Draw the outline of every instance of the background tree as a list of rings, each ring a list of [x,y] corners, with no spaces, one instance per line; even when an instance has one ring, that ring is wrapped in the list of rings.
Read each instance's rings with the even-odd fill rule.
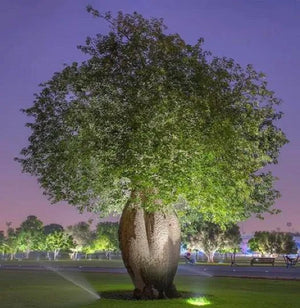
[[[71,226],[67,226],[66,233],[73,237],[72,238],[74,243],[74,247],[72,249],[73,252],[72,257],[73,259],[77,259],[79,251],[80,252],[84,252],[84,251],[92,242],[94,238],[94,232],[90,229],[91,225],[89,223],[85,222],[80,222],[76,224]]]
[[[206,220],[219,224],[233,223],[248,217],[253,213],[260,215],[265,212],[274,212],[271,207],[279,193],[273,189],[273,175],[262,171],[266,165],[276,163],[280,148],[287,140],[275,123],[281,116],[274,106],[280,102],[267,87],[263,74],[256,72],[250,65],[244,69],[231,59],[213,57],[202,49],[202,38],[194,45],[187,44],[178,34],[167,34],[162,19],[145,19],[135,12],[131,15],[119,13],[115,19],[109,12],[103,15],[89,6],[88,10],[95,16],[104,18],[111,26],[107,35],[98,34],[93,38],[88,37],[85,46],[79,47],[89,58],[81,64],[73,63],[54,75],[50,81],[44,83],[32,107],[23,111],[33,120],[26,125],[32,129],[28,147],[24,148],[18,161],[22,164],[23,170],[37,176],[41,187],[53,202],[66,201],[82,210],[85,208],[103,214],[123,212],[120,223],[120,245],[124,262],[135,286],[135,296],[149,298],[177,295],[173,280],[178,264],[180,241],[180,229],[174,206],[179,216],[183,215],[187,207],[196,209]]]
[[[0,233],[0,251],[2,255],[3,258],[4,255],[6,250],[5,239],[4,231],[1,230]]]
[[[280,232],[257,231],[254,235],[248,242],[249,247],[253,251],[258,252],[263,255],[286,254],[297,253],[297,246],[294,240],[292,235],[288,233]]]
[[[51,224],[46,225],[43,227],[43,231],[45,235],[46,235],[56,232],[60,232],[64,231],[63,225],[62,227],[60,224],[51,223]]]
[[[223,250],[228,250],[232,251],[240,249],[241,237],[239,226],[231,224],[225,228],[222,228],[214,223],[204,221],[200,219],[200,220],[194,223],[192,228],[190,226],[185,235],[187,246],[193,249],[196,249],[204,253],[207,257],[208,262],[210,263],[214,262],[214,258],[215,252]]]
[[[43,228],[43,232],[45,236],[44,249],[47,253],[47,258],[50,259],[50,252],[54,250],[53,249],[52,244],[49,245],[48,241],[47,243],[47,236],[56,232],[58,232],[59,233],[64,231],[64,227],[59,224],[51,223],[52,224],[45,225]],[[51,238],[51,242],[53,241]]]
[[[96,231],[96,242],[98,238],[98,246],[102,241],[102,245],[105,245],[105,248],[103,250],[108,252],[117,251],[119,250],[119,241],[118,237],[119,223],[117,222],[101,222],[97,224]],[[110,256],[108,253],[108,257]]]
[[[56,260],[58,255],[61,250],[68,250],[74,248],[74,244],[72,236],[61,230],[59,231],[55,231],[47,234],[45,242],[46,250],[50,252],[53,252],[53,260]]]
[[[119,249],[118,233],[119,225],[117,222],[101,222],[97,224],[97,225],[95,233],[94,238],[91,243],[86,249],[87,254],[88,253],[94,253],[98,251],[104,251],[106,255],[106,256],[109,260],[111,257],[111,252],[114,251],[118,251]]]
[[[26,220],[22,222],[20,226],[17,230],[16,234],[18,242],[18,250],[26,253],[26,258],[29,258],[29,255],[30,251],[37,250],[41,250],[39,249],[43,247],[44,242],[43,223],[43,222],[33,215],[31,215],[26,218]]]
[[[18,250],[18,242],[17,231],[12,227],[12,223],[10,222],[6,222],[6,227],[7,225],[5,244],[7,253],[10,254],[10,259],[13,260]]]
[[[105,255],[107,259],[111,259],[111,257],[110,252],[114,250],[114,246],[112,246],[112,243],[106,235],[99,237],[96,236],[93,240],[90,245],[85,248],[85,252],[88,254],[99,252],[105,252]]]

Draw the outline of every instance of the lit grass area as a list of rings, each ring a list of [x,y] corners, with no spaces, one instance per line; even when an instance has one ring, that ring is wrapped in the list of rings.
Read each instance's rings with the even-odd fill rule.
[[[67,273],[69,280],[65,279],[54,272],[42,271],[17,271],[0,269],[0,308],[7,308],[54,308],[58,307],[93,308],[142,307],[150,308],[175,307],[196,307],[202,306],[206,307],[239,308],[278,308],[293,308],[298,307],[300,302],[299,297],[300,281],[229,278],[209,278],[193,276],[178,276],[176,280],[177,289],[188,294],[185,298],[171,300],[141,301],[95,298],[87,291],[70,282],[71,279],[85,287],[103,295],[107,292],[119,292],[130,291],[133,287],[128,275],[120,274],[86,273]]]

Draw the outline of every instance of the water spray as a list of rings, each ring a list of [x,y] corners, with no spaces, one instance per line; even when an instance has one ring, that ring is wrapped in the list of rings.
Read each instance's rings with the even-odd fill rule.
[[[44,266],[46,269],[51,271],[55,273],[63,278],[68,281],[80,288],[84,290],[94,297],[95,299],[99,299],[101,298],[99,294],[97,294],[93,289],[92,291],[91,287],[88,287],[79,282],[76,281],[64,273],[60,271],[56,268],[47,266]]]

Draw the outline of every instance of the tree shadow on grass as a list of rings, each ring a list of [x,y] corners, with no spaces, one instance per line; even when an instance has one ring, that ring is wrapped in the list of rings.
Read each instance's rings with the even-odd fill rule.
[[[133,296],[133,291],[131,290],[115,290],[113,291],[106,291],[100,292],[99,296],[100,295],[102,299],[125,300],[139,301]],[[179,292],[181,296],[175,299],[180,299],[199,298],[212,298],[212,295],[206,294],[201,294],[192,292],[180,291]],[[155,300],[166,300],[164,299],[154,299]],[[150,299],[148,300],[153,301],[153,299]]]

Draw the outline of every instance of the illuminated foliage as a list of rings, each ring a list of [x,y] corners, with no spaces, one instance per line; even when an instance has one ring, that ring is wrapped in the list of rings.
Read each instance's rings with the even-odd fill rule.
[[[196,249],[204,253],[207,257],[209,262],[213,262],[215,252],[229,251],[233,252],[234,250],[238,251],[241,240],[241,236],[240,231],[238,226],[234,224],[228,225],[222,228],[218,225],[214,223],[210,222],[204,221],[200,218],[191,218],[190,216],[189,223],[184,224],[182,230],[184,242],[186,243],[189,248]]]
[[[297,253],[297,246],[294,240],[292,235],[288,233],[280,232],[256,231],[254,237],[249,240],[248,244],[251,250],[261,253],[263,255],[284,254]]]
[[[53,258],[55,261],[58,255],[61,250],[67,250],[72,248],[76,245],[74,245],[72,237],[70,235],[63,231],[55,231],[51,233],[50,233],[46,236],[45,243],[46,251],[50,251],[53,252]]]
[[[29,253],[30,251],[39,250],[42,248],[45,240],[44,238],[43,227],[43,222],[33,215],[31,215],[26,218],[26,220],[22,222],[20,226],[16,231],[16,237],[18,250],[21,252],[25,252],[27,258],[29,257]]]
[[[21,151],[22,157],[18,159],[24,171],[37,176],[41,187],[53,202],[66,201],[80,208],[103,213],[120,213],[127,201],[138,202],[148,211],[171,208],[181,200],[215,223],[236,222],[251,215],[275,211],[270,208],[279,194],[273,187],[274,178],[270,172],[266,173],[262,171],[265,166],[276,163],[280,147],[286,143],[285,134],[275,125],[282,113],[276,110],[279,101],[267,87],[265,77],[250,66],[243,68],[232,59],[214,57],[202,48],[202,38],[194,45],[187,44],[179,35],[166,33],[166,28],[161,19],[145,19],[137,13],[130,15],[119,13],[115,19],[109,13],[102,15],[91,8],[87,9],[94,15],[102,17],[110,24],[109,34],[99,34],[92,38],[88,37],[85,45],[79,47],[88,58],[85,62],[68,65],[60,72],[55,73],[50,81],[44,83],[32,106],[24,111],[33,120],[26,125],[32,130],[28,146]],[[177,206],[178,214],[184,213],[186,208]]]
[[[106,238],[109,244],[109,249],[107,250],[114,251],[119,250],[119,245],[118,234],[119,224],[116,222],[101,222],[99,223],[98,223],[96,232],[97,236],[97,238],[102,238],[102,237]]]
[[[92,253],[106,251],[104,252],[114,251],[115,249],[115,247],[106,235],[103,236],[95,238],[85,251],[87,252],[85,253]]]
[[[0,231],[0,251],[3,255],[5,253],[6,247],[5,242],[5,238],[4,231]]]
[[[7,226],[5,242],[5,252],[10,254],[10,259],[13,259],[18,250],[18,239],[16,230],[11,226],[11,222],[6,222]]]
[[[95,234],[91,229],[91,224],[86,222],[80,222],[76,224],[71,226],[67,226],[66,233],[72,237],[74,245],[71,249],[73,252],[73,258],[76,259],[78,254],[78,252],[85,252],[91,244],[94,238],[95,238]]]

